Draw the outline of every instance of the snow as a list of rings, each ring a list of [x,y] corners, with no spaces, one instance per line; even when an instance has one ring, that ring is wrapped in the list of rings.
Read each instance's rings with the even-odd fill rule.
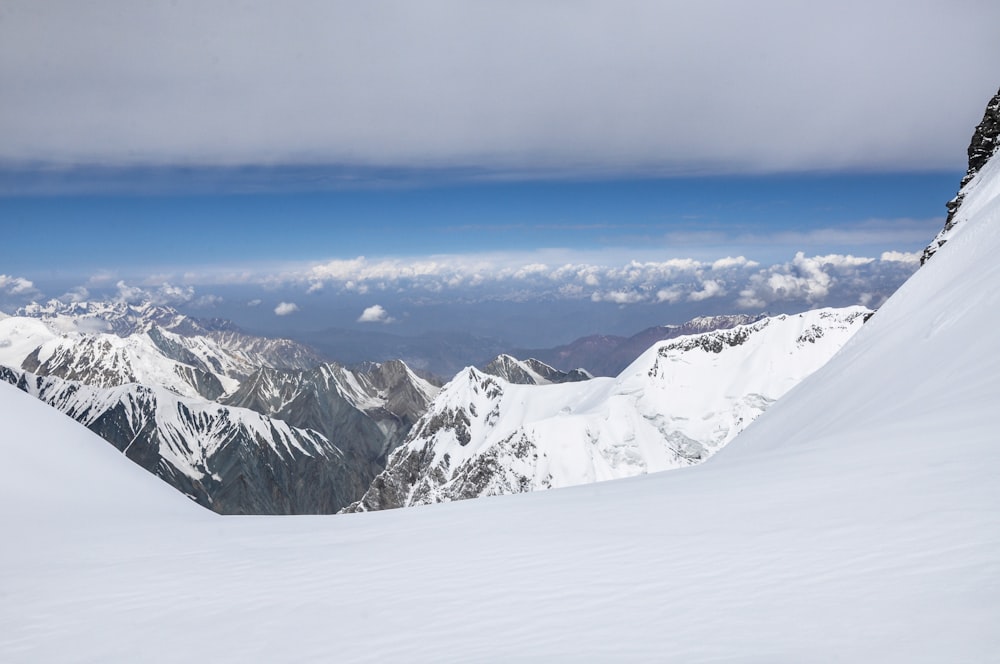
[[[41,320],[18,317],[6,317],[0,320],[0,365],[20,368],[23,361],[31,352],[44,343],[57,337]]]
[[[405,444],[392,454],[384,477],[388,483],[406,482],[402,475],[411,476],[414,457],[424,462],[417,477],[407,482],[406,506],[481,496],[572,486],[688,466],[709,458],[798,382],[824,364],[860,328],[870,311],[861,306],[841,309],[819,309],[795,315],[781,315],[722,330],[683,336],[653,345],[616,378],[596,378],[583,382],[555,384],[514,384],[468,367],[444,388]],[[441,428],[436,423],[456,420],[468,422],[465,439],[458,439],[454,424]],[[506,357],[508,369],[518,361]],[[385,504],[373,498],[369,504]]]
[[[199,512],[152,477],[140,478],[119,455],[79,427],[10,387],[0,385],[3,466],[0,571],[0,659],[6,662],[65,661],[380,661],[989,662],[1000,652],[1000,453],[994,410],[1000,402],[1000,357],[993,340],[1000,322],[1000,161],[996,158],[980,173],[966,199],[971,215],[940,250],[827,365],[802,382],[710,461],[697,467],[553,491],[350,516],[225,518]]]

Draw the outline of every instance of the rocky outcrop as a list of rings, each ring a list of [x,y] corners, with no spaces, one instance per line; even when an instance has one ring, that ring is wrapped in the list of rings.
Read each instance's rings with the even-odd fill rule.
[[[400,361],[366,364],[354,371],[334,363],[326,363],[308,371],[286,371],[262,367],[244,381],[236,391],[220,400],[222,404],[247,408],[297,427],[318,432],[343,452],[349,472],[344,494],[356,500],[364,493],[375,476],[384,469],[388,454],[401,443],[438,391],[436,387],[418,377]]]
[[[948,212],[944,227],[921,255],[921,264],[925,263],[936,251],[948,241],[951,232],[957,222],[956,216],[965,197],[964,188],[968,185],[997,150],[1000,145],[1000,91],[989,101],[982,120],[975,129],[967,151],[968,159],[968,166],[966,174],[961,180],[958,194],[946,204]]]

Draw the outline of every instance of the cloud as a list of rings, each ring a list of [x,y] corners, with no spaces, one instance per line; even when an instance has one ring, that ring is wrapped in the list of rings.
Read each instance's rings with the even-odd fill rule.
[[[38,292],[35,288],[34,283],[26,278],[0,274],[0,291],[8,295],[21,295],[30,296]]]
[[[889,255],[888,260],[834,254],[810,257],[799,251],[791,262],[767,267],[749,275],[740,289],[736,305],[745,309],[761,309],[771,304],[793,302],[811,306],[819,305],[832,298],[869,303],[883,300],[914,272],[919,261],[896,260],[897,256]],[[881,288],[881,292],[871,292],[872,286]]]
[[[376,304],[364,309],[364,310],[357,320],[357,322],[370,323],[380,323],[387,324],[395,321],[381,305]]]
[[[714,297],[725,295],[726,291],[721,282],[712,279],[702,282],[700,290],[693,292],[688,295],[688,300],[694,302],[705,300]]]
[[[124,280],[120,280],[115,284],[117,291],[116,300],[128,304],[136,304],[149,303],[164,306],[175,306],[189,303],[194,299],[195,291],[194,286],[177,286],[167,283],[162,283],[159,287],[150,289],[128,285]]]
[[[258,298],[255,298],[250,300],[246,303],[248,307],[256,307],[262,304],[262,300]]]
[[[89,290],[83,286],[79,286],[71,289],[58,298],[61,301],[71,303],[83,302],[88,300],[90,296]]]
[[[919,262],[922,252],[910,252],[886,251],[881,254],[880,260],[884,262],[895,262],[915,264]]]
[[[299,310],[298,304],[287,302],[281,302],[274,308],[274,313],[278,316],[286,316]]]
[[[953,147],[963,144],[994,88],[1000,48],[992,29],[1000,20],[1000,5],[972,0],[914,4],[901,12],[897,0],[807,3],[778,0],[689,3],[627,0],[617,3],[454,2],[296,3],[291,7],[262,1],[241,3],[238,15],[228,3],[95,1],[49,11],[39,2],[7,6],[0,27],[0,81],[5,92],[0,127],[0,161],[10,163],[99,164],[113,169],[138,163],[221,166],[328,163],[344,165],[347,182],[367,168],[473,168],[494,176],[544,174],[763,172],[803,169],[958,168],[962,160]],[[51,58],[53,41],[65,57]]]
[[[711,270],[723,270],[738,267],[745,267],[749,268],[756,267],[760,264],[750,260],[743,256],[739,256],[737,257],[727,257],[715,260],[711,266]]]
[[[224,302],[224,298],[220,296],[212,294],[207,294],[197,298],[191,303],[193,307],[203,309],[208,309],[216,307],[220,305]]]

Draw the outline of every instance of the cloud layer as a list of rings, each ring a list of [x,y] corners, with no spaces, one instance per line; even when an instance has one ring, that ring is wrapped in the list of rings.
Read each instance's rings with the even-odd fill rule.
[[[679,2],[651,1],[540,3],[524,0],[498,3],[382,1],[364,4],[307,0],[290,5],[261,1],[233,4],[180,0],[7,3],[0,26],[0,163],[60,165],[78,163],[124,166],[137,164],[258,165],[319,163],[374,167],[483,169],[486,174],[641,172],[739,172],[839,168],[956,168],[961,162],[953,147],[965,143],[986,99],[995,91],[1000,5],[969,0],[901,5],[894,0],[809,3],[790,0]]]
[[[514,255],[439,256],[417,260],[355,258],[318,264],[301,273],[287,273],[283,278],[311,292],[324,291],[359,294],[386,293],[416,302],[491,301],[524,302],[554,300],[586,300],[626,305],[645,303],[699,303],[714,299],[742,310],[759,310],[774,305],[818,306],[829,301],[854,301],[877,305],[917,268],[920,254],[891,251],[874,258],[837,254],[806,256],[802,251],[786,262],[766,266],[742,256],[728,256],[712,261],[677,259],[662,261],[631,261],[619,266],[576,262],[549,264]],[[378,304],[366,310],[359,320],[384,322],[386,313]]]

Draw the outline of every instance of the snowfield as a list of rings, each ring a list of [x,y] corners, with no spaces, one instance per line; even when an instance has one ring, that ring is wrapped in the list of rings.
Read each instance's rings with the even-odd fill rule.
[[[5,662],[74,661],[418,661],[929,662],[988,662],[1000,659],[1000,449],[995,412],[1000,402],[1000,356],[993,340],[1000,321],[1000,160],[995,157],[967,187],[959,223],[945,246],[823,367],[792,390],[714,458],[700,466],[573,488],[384,512],[328,517],[219,517],[197,508],[77,424],[7,385],[0,385],[3,545],[0,549],[0,660]]]

